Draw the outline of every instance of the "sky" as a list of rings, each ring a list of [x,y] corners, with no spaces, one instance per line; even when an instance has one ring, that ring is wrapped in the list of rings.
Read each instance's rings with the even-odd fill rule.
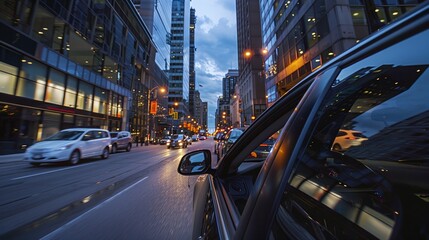
[[[215,128],[215,113],[217,106],[217,98],[222,95],[222,80],[229,69],[237,69],[237,46],[236,25],[235,4],[235,0],[191,0],[191,7],[195,9],[197,18],[195,34],[195,44],[196,50],[195,54],[196,90],[200,91],[202,101],[208,102],[208,124],[209,132],[213,132]]]

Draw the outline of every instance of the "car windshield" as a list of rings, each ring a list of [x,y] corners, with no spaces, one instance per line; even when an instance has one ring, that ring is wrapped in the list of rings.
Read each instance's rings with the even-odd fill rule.
[[[61,131],[63,132],[58,132],[58,133],[44,140],[45,141],[50,141],[67,140],[75,140],[79,138],[84,132],[85,131]]]
[[[172,139],[181,139],[182,138],[181,135],[178,135],[176,134],[172,136]]]
[[[111,138],[116,138],[118,135],[119,134],[115,132],[111,132],[110,134]]]

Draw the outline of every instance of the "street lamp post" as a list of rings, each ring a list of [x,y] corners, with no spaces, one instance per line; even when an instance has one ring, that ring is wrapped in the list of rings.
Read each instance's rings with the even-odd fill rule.
[[[165,90],[162,86],[160,89],[160,86],[156,86],[152,88],[148,91],[147,100],[147,113],[146,130],[146,138],[145,145],[148,146],[149,144],[150,139],[151,135],[150,130],[150,112],[151,96],[152,92],[157,89],[158,89],[159,87],[161,92],[165,92]]]

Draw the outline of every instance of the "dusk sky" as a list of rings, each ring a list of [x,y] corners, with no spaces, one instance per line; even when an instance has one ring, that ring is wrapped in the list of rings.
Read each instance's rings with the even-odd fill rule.
[[[213,132],[215,128],[215,113],[217,106],[217,98],[222,95],[222,79],[228,71],[228,69],[237,69],[237,51],[236,28],[235,1],[231,0],[192,0],[191,5],[196,11],[197,18],[195,36],[195,43],[197,50],[195,54],[196,88],[200,92],[202,101],[208,102],[208,127],[210,132]]]

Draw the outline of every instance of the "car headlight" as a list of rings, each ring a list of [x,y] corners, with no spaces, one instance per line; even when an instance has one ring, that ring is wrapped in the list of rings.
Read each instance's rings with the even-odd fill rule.
[[[57,149],[59,151],[65,150],[68,149],[72,146],[72,144],[68,144],[68,145],[63,146]]]

